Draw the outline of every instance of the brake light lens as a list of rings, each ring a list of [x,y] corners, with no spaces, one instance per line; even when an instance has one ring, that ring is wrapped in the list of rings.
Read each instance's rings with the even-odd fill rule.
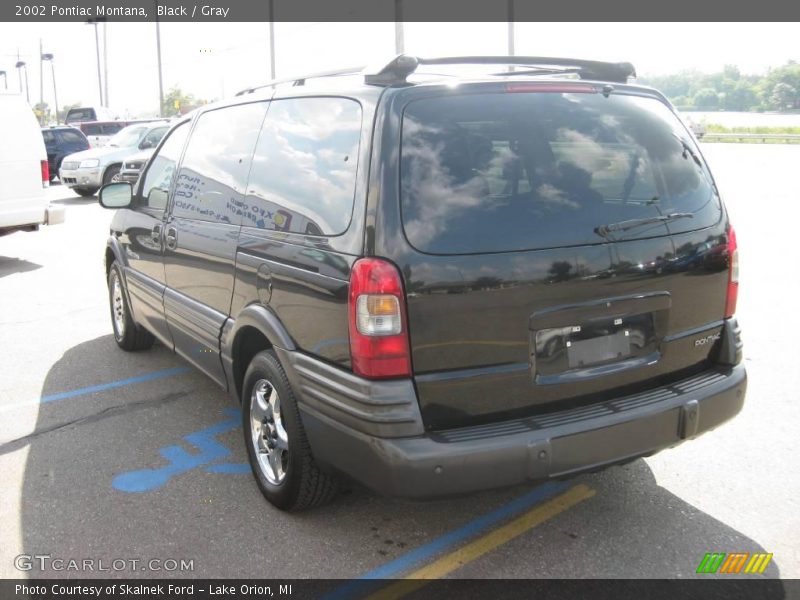
[[[731,225],[728,230],[728,257],[729,263],[728,267],[729,275],[726,301],[725,318],[731,317],[735,314],[738,296],[739,264],[737,240],[734,228]]]
[[[50,180],[49,165],[47,160],[40,160],[41,174],[42,187],[48,187]]]
[[[597,93],[597,89],[594,85],[583,83],[560,82],[556,83],[544,82],[525,82],[523,83],[511,83],[506,85],[506,91],[510,93],[526,93],[530,92],[547,93]]]
[[[351,359],[353,371],[358,375],[373,379],[407,377],[411,375],[410,351],[407,328],[404,324],[406,320],[406,306],[400,273],[395,266],[385,260],[374,258],[365,258],[357,261],[351,269],[349,295],[349,324]]]

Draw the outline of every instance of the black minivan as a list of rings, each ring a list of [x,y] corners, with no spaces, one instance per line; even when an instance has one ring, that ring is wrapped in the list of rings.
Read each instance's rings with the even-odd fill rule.
[[[272,83],[240,93],[233,101],[206,106],[171,127],[136,184],[115,183],[102,188],[100,202],[115,213],[105,256],[114,334],[120,348],[139,351],[160,340],[240,400],[245,443],[259,488],[270,502],[283,509],[304,509],[329,499],[343,474],[387,495],[425,498],[567,476],[647,456],[717,427],[741,410],[747,386],[736,309],[738,273],[736,238],[713,178],[694,139],[661,93],[628,82],[635,74],[631,64],[530,57],[419,58],[401,55],[377,72],[345,72]],[[474,62],[469,77],[448,67]]]

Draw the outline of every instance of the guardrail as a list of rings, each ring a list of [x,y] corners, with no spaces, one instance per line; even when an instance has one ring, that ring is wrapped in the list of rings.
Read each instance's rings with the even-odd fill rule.
[[[757,133],[721,133],[707,132],[701,138],[701,142],[730,141],[758,142],[765,143],[768,141],[773,141],[787,143],[800,143],[800,134],[777,134],[769,133],[765,134]]]

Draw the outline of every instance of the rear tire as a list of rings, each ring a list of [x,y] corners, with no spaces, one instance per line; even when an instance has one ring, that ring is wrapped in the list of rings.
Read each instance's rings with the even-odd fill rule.
[[[249,461],[259,489],[268,501],[281,510],[298,511],[321,505],[329,501],[335,496],[338,485],[333,476],[319,469],[312,455],[301,420],[295,397],[285,372],[273,351],[269,350],[258,353],[252,360],[246,372],[242,387],[242,412],[244,439]]]
[[[127,301],[121,271],[116,260],[110,267],[108,281],[110,310],[115,341],[120,348],[126,351],[136,351],[149,349],[154,344],[154,338],[151,333],[138,325],[133,321]]]
[[[83,197],[89,197],[93,196],[97,192],[99,188],[85,188],[76,187],[72,188],[74,192]]]

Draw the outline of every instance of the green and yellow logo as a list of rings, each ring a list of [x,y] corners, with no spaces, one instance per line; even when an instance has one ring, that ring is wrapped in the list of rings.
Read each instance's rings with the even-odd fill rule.
[[[751,554],[746,552],[744,553],[706,553],[697,568],[696,573],[703,574],[712,574],[716,573],[729,574],[736,574],[745,573],[752,574],[759,573],[764,573],[773,556],[773,553],[755,553]]]

